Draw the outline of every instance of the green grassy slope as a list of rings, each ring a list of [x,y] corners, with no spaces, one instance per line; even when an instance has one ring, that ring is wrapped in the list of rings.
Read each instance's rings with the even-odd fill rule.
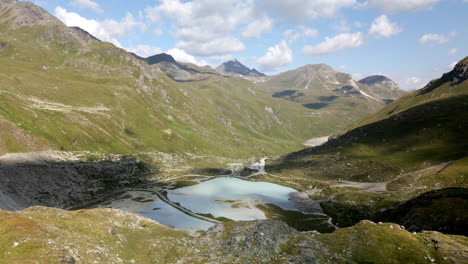
[[[413,107],[436,100],[439,100],[459,95],[463,95],[467,94],[466,87],[467,84],[461,85],[451,85],[447,75],[433,80],[423,88],[419,90],[406,95],[401,98],[397,101],[390,104],[373,114],[367,116],[356,122],[352,123],[348,129],[354,128],[384,119]],[[459,62],[467,64],[468,56]]]
[[[322,119],[314,122],[313,111],[289,102],[258,93],[252,94],[252,84],[244,79],[215,77],[209,80],[200,82],[177,83],[159,71],[156,66],[150,66],[108,43],[104,43],[82,36],[60,24],[48,26],[40,25],[25,26],[13,29],[7,22],[0,25],[0,106],[0,116],[22,132],[34,138],[46,148],[69,150],[86,150],[98,152],[129,153],[159,151],[177,153],[211,154],[237,158],[278,153],[299,149],[304,139],[335,132],[339,127],[332,123],[320,127]],[[37,150],[22,142],[8,143],[13,133],[1,137],[2,153],[9,152]],[[8,10],[0,10],[2,16],[8,16]]]
[[[375,162],[369,168],[381,166],[394,169],[393,174],[390,169],[382,173],[388,176],[369,175],[369,177],[363,172],[361,177],[352,173],[353,163],[346,169],[347,173],[330,171],[321,173],[311,171],[306,173],[319,174],[323,177],[349,179],[365,181],[384,181],[397,175],[402,171],[414,171],[442,163],[461,159],[467,155],[468,141],[466,134],[468,127],[468,122],[465,117],[468,112],[468,84],[467,80],[461,82],[453,83],[454,70],[441,78],[433,81],[423,89],[414,92],[390,104],[383,110],[375,114],[368,116],[352,125],[351,129],[331,140],[323,146],[316,148],[312,148],[288,155],[279,161],[277,169],[288,168],[294,169],[297,164],[307,166],[319,167],[308,159],[317,159],[329,155],[334,155],[337,160],[329,165],[336,167],[340,164],[340,156],[344,160],[348,159],[359,164],[371,160]],[[361,169],[366,170],[356,165],[356,173]]]
[[[461,236],[446,235],[435,232],[412,234],[396,224],[376,224],[368,221],[364,221],[351,228],[341,229],[329,234],[320,234],[315,232],[301,233],[285,228],[283,224],[272,222],[261,224],[254,222],[230,222],[211,231],[189,235],[188,233],[174,230],[132,213],[109,209],[100,209],[69,211],[40,207],[34,207],[18,212],[0,211],[0,233],[2,240],[0,247],[0,263],[142,263],[235,263],[392,263],[463,263],[467,261],[466,254],[461,253],[468,247],[468,238]]]
[[[294,102],[305,107],[313,110],[315,115],[329,121],[324,124],[337,124],[342,130],[348,124],[359,119],[368,114],[380,110],[385,104],[385,102],[376,98],[367,97],[351,86],[352,85],[359,86],[352,79],[350,75],[335,71],[327,65],[321,64],[309,65],[268,78],[265,82],[258,82],[257,89],[270,94],[274,97]],[[346,87],[351,90],[342,89]]]
[[[468,162],[468,138],[465,133],[468,129],[468,98],[467,63],[460,62],[458,68],[439,79],[432,81],[429,85],[390,104],[383,110],[367,117],[352,125],[350,129],[344,132],[321,147],[311,148],[287,155],[268,164],[267,171],[273,174],[269,179],[273,181],[285,182],[310,193],[313,199],[328,199],[323,205],[330,214],[334,215],[335,221],[345,226],[353,224],[359,219],[372,218],[374,213],[386,208],[393,207],[428,191],[454,187],[468,188],[467,174]],[[456,219],[464,219],[459,214]]]

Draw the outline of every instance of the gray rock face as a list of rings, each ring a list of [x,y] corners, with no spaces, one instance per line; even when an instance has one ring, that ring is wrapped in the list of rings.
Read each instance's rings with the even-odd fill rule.
[[[302,245],[314,243],[308,239],[301,233],[290,227],[284,222],[273,220],[256,220],[256,221],[225,224],[219,224],[209,229],[199,240],[206,245],[210,249],[214,256],[223,256],[223,260],[230,259],[241,259],[250,260],[254,259],[260,263],[315,263],[314,250],[301,250],[297,254],[285,256],[282,254],[287,246],[297,246],[302,248]],[[300,243],[301,245],[295,243]]]
[[[71,27],[69,28],[75,31],[79,34],[81,34],[86,37],[93,39],[97,41],[102,41],[100,40],[88,32],[79,27]]]
[[[443,74],[441,78],[433,80],[427,84],[424,88],[420,90],[419,94],[426,94],[431,92],[439,87],[444,83],[449,82],[451,86],[459,85],[463,82],[468,79],[468,61],[468,57],[467,57],[456,64],[453,70],[447,73]]]
[[[0,12],[2,15],[0,19],[0,23],[5,23],[9,25],[13,28],[17,28],[22,26],[33,25],[47,25],[62,24],[60,20],[56,18],[40,7],[30,2],[19,1],[13,0],[0,0]]]
[[[216,71],[223,74],[237,74],[245,76],[256,77],[262,77],[266,76],[266,75],[260,72],[255,69],[250,69],[241,63],[237,60],[233,60],[226,62],[216,68]]]
[[[151,56],[145,59],[150,65],[159,63],[163,62],[176,63],[176,60],[170,55],[165,53],[161,53],[153,56]]]
[[[451,84],[454,85],[460,84],[462,82],[468,79],[468,63],[466,63],[462,61],[459,61],[455,66],[453,71],[449,73],[451,78]]]
[[[142,175],[148,172],[146,168],[139,162],[132,160],[120,160],[122,161],[83,162],[54,162],[36,163],[0,163],[0,196],[2,209],[15,210],[19,210],[30,206],[39,205],[52,207],[67,208],[83,204],[94,200],[97,196],[129,186],[140,184],[144,182]]]
[[[212,72],[200,70],[198,70],[203,68],[195,69],[193,68],[178,62],[170,55],[165,53],[158,54],[147,58],[144,58],[134,53],[128,53],[137,59],[145,62],[151,65],[158,65],[159,69],[168,75],[169,77],[178,82],[189,82],[196,81],[205,80],[217,74]]]
[[[365,78],[357,82],[357,84],[362,91],[371,96],[377,99],[392,101],[397,99],[407,93],[400,89],[398,85],[392,80],[385,76],[379,75],[374,75]]]

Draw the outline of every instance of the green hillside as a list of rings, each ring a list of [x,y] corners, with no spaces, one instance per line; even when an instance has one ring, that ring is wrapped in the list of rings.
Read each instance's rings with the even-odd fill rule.
[[[387,102],[395,100],[406,93],[399,89],[397,85],[385,77],[386,81],[367,85],[354,81],[349,74],[336,71],[326,64],[316,64],[314,65],[308,65],[267,78],[265,82],[257,82],[258,89],[270,93],[273,97],[294,102],[307,108],[314,110],[315,115],[329,120],[333,120],[332,124],[336,123],[342,130],[348,124],[357,120],[384,107]]]
[[[388,223],[380,224],[364,221],[353,227],[341,229],[331,234],[322,234],[315,232],[301,233],[278,221],[233,222],[218,226],[214,229],[191,234],[181,231],[177,231],[135,214],[123,211],[102,208],[89,210],[69,211],[40,207],[33,207],[19,212],[0,211],[0,232],[4,243],[0,244],[0,263],[139,263],[143,264],[150,263],[275,263],[389,263],[464,263],[467,259],[465,254],[461,254],[468,245],[468,239],[462,236],[446,235],[436,232],[426,232],[418,234],[412,234],[399,225]]]
[[[0,12],[1,23],[0,28],[0,119],[12,129],[2,132],[0,143],[1,153],[45,149],[122,153],[160,152],[204,154],[238,158],[288,152],[299,149],[305,139],[337,132],[340,127],[338,121],[314,118],[314,111],[284,100],[273,98],[269,95],[254,91],[252,83],[243,79],[215,76],[206,81],[181,83],[173,81],[157,68],[136,59],[125,51],[107,43],[100,42],[78,31],[68,28],[59,22],[45,25],[41,21],[55,19],[39,8],[40,15],[27,24],[16,26],[15,21],[21,21],[21,15],[39,7],[17,1],[13,15],[12,7],[4,7]],[[14,135],[19,133],[27,135],[28,141]]]
[[[311,193],[311,198],[328,200],[322,204],[330,214],[336,215],[335,220],[344,225],[354,224],[357,220],[376,217],[375,213],[381,210],[399,205],[400,203],[432,190],[439,190],[454,187],[462,187],[466,195],[468,186],[468,139],[466,135],[468,124],[466,117],[468,113],[468,73],[466,59],[457,64],[454,70],[435,80],[422,89],[414,92],[390,104],[383,110],[367,117],[350,126],[349,130],[332,139],[323,146],[307,149],[287,155],[269,164],[270,180],[288,183]],[[454,207],[443,206],[456,215],[451,219],[465,219],[462,208],[465,203],[453,203]],[[458,199],[466,201],[463,193]]]

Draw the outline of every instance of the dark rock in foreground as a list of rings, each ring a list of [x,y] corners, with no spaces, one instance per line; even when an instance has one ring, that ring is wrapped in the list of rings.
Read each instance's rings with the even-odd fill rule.
[[[140,162],[132,159],[124,159],[115,161],[77,162],[50,162],[30,163],[26,162],[12,163],[0,163],[0,197],[2,201],[0,204],[0,208],[12,210],[16,210],[23,209],[30,206],[39,205],[62,208],[67,208],[90,202],[97,198],[98,196],[130,186],[144,183],[143,175],[149,172],[147,168]]]

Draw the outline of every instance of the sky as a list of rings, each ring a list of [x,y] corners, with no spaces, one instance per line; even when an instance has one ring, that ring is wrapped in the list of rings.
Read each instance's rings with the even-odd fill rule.
[[[190,0],[140,0],[136,1],[116,0],[38,0],[33,1],[57,17],[68,26],[79,26],[101,40],[110,42],[120,47],[144,57],[164,52],[171,54],[176,60],[215,67],[228,60],[236,58],[247,66],[271,75],[290,70],[309,64],[326,63],[336,70],[351,74],[357,80],[370,75],[382,74],[394,80],[405,90],[420,89],[428,82],[453,68],[454,63],[468,55],[468,0]]]

